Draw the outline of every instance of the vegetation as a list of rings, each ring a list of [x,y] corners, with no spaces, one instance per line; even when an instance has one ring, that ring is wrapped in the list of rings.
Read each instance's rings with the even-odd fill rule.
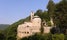
[[[0,29],[2,30],[6,29],[9,25],[10,24],[0,24]]]
[[[42,34],[44,35],[38,34],[37,34],[27,37],[20,39],[23,40],[64,40],[64,34]]]
[[[51,0],[49,0],[47,7],[48,11],[43,11],[40,9],[35,12],[35,15],[38,15],[42,20],[43,23],[44,19],[50,27],[51,23],[50,25],[50,18],[53,18],[54,24],[57,26],[51,29],[51,33],[47,34],[43,34],[43,25],[41,28],[41,33],[37,34],[27,37],[20,39],[23,40],[67,40],[67,0],[62,0],[58,3],[56,4]],[[18,25],[24,23],[24,21],[29,21],[30,20],[30,16],[24,19],[19,20],[19,21],[12,24],[13,25],[9,25],[9,27],[4,30],[0,30],[0,40],[16,40],[17,30]]]
[[[60,32],[66,34],[67,28],[67,0],[63,0],[61,1],[57,4],[54,6],[56,6],[54,14],[54,22],[56,25],[56,26],[60,28]]]

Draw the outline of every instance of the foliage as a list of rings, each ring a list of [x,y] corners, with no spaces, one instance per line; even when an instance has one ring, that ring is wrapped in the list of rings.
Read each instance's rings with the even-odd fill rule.
[[[52,40],[64,40],[64,35],[62,34],[56,34],[52,35]]]
[[[49,21],[50,17],[49,19],[49,15],[46,10],[45,12],[44,10],[44,12],[40,9],[36,11],[35,15],[37,15],[42,19],[42,23],[45,19],[45,21]]]
[[[51,26],[51,22],[49,20],[47,23],[48,26]]]
[[[67,35],[65,35],[64,40],[67,40]]]
[[[44,32],[44,27],[42,25],[40,30],[41,32],[42,35]]]
[[[64,34],[37,34],[27,37],[22,38],[21,40],[64,40]]]
[[[59,33],[60,33],[60,28],[58,27],[54,27],[50,29],[50,31],[52,34]]]
[[[54,18],[54,22],[58,28],[59,26],[62,34],[63,33],[66,34],[67,24],[67,0],[63,0],[61,1],[57,4],[55,5],[56,9],[55,7]],[[65,32],[64,33],[64,31],[65,31]]]
[[[20,39],[23,40],[51,40],[51,34],[34,34],[34,35],[27,37]]]
[[[49,15],[49,16],[53,18],[53,16],[55,8],[55,3],[51,0],[49,0],[47,7]]]
[[[0,40],[5,40],[5,36],[2,32],[2,30],[0,30]]]

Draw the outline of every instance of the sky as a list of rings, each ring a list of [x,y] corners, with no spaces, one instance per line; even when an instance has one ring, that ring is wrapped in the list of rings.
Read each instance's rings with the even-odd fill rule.
[[[29,16],[31,11],[35,12],[39,9],[42,9],[43,11],[48,9],[46,8],[49,0],[0,0],[0,24],[11,24],[21,19],[23,19]],[[52,0],[56,3],[57,3],[61,0]]]

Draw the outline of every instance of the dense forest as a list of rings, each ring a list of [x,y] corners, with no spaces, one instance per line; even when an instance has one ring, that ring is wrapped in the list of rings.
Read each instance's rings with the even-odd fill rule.
[[[57,27],[52,28],[50,33],[46,34],[45,35],[42,30],[42,33],[37,33],[34,35],[20,39],[23,40],[67,40],[67,0],[62,0],[58,3],[54,3],[53,0],[49,0],[47,7],[45,7],[49,10],[45,11],[46,10],[43,11],[40,9],[35,12],[35,15],[38,15],[42,20],[43,23],[44,19],[50,27],[51,23],[50,25],[50,18],[53,18],[54,25]],[[9,27],[3,30],[0,30],[0,40],[16,40],[17,36],[16,37],[17,33],[17,29],[18,25],[24,23],[24,21],[29,21],[30,20],[30,16],[24,19],[22,19],[10,25],[9,26]]]

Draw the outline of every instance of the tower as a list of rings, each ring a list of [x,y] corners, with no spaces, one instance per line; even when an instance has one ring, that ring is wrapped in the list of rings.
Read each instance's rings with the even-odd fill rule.
[[[31,12],[31,23],[34,17],[34,12]]]

